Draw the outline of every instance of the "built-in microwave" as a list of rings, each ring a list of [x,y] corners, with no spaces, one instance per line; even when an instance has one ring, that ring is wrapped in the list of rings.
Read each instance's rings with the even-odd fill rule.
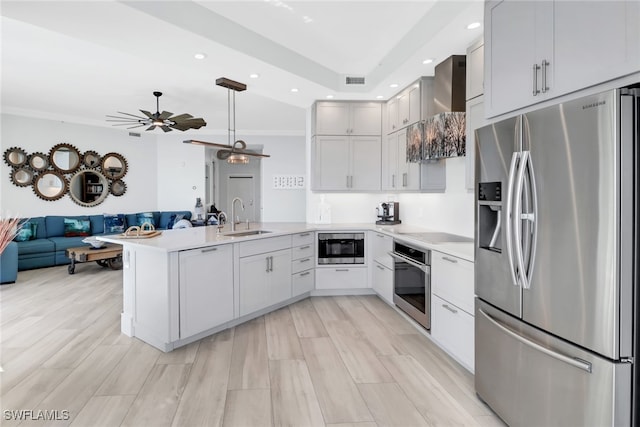
[[[336,264],[365,264],[365,233],[361,232],[350,232],[348,233],[318,233],[318,248],[317,253],[319,265]]]

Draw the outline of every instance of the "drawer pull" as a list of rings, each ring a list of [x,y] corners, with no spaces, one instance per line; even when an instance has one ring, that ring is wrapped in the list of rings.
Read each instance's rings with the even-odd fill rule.
[[[212,252],[217,251],[218,248],[214,248],[216,247],[212,248],[202,249],[201,252],[202,253]]]
[[[377,237],[384,238],[385,236],[381,234],[376,234]]]
[[[442,304],[442,307],[451,312],[455,314],[458,312],[458,311],[452,308],[447,304]]]
[[[442,259],[449,262],[453,263],[457,263],[458,261],[456,259],[445,257],[447,256],[443,256]]]
[[[384,267],[380,266],[381,265],[376,265],[377,268],[383,271],[384,271]]]
[[[348,269],[335,269],[336,272],[347,272],[350,270]]]
[[[303,246],[299,247],[299,250],[305,250],[310,248],[310,245],[305,245],[307,246]]]
[[[308,271],[302,273],[301,272],[299,276],[301,277],[309,275],[311,273]]]
[[[305,258],[307,259],[301,259],[299,262],[301,263],[308,262],[312,259],[308,258]]]
[[[310,235],[310,233],[306,232],[308,233],[305,233],[299,234],[299,237],[306,237]]]

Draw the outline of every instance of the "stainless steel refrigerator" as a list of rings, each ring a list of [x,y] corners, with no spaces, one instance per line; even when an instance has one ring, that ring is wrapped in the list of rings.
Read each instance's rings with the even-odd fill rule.
[[[540,109],[481,128],[476,131],[476,237],[475,289],[476,295],[475,338],[475,385],[477,394],[510,426],[628,426],[640,424],[638,415],[639,385],[637,363],[639,326],[638,315],[638,164],[640,89],[623,88]]]

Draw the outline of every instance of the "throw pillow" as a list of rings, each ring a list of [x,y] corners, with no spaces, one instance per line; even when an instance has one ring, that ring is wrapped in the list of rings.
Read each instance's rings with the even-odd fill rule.
[[[37,224],[32,222],[27,221],[22,224],[22,226],[16,234],[13,241],[20,242],[31,240],[33,240],[36,238]]]
[[[104,233],[121,233],[125,231],[125,218],[124,214],[104,214]]]
[[[137,218],[138,226],[142,226],[145,223],[149,223],[155,227],[154,216],[153,218],[153,213],[149,212],[145,212],[147,213],[139,213],[137,214]]]
[[[64,218],[64,236],[67,237],[86,236],[90,236],[90,219],[80,219]]]
[[[180,220],[184,218],[184,215],[182,214],[172,214],[170,217],[170,219],[167,225],[167,229],[172,229],[175,223]]]

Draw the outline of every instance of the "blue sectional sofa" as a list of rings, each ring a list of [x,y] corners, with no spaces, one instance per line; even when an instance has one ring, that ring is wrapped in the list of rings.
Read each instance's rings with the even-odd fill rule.
[[[65,250],[71,247],[87,245],[81,241],[86,237],[65,237],[64,218],[90,220],[90,235],[95,236],[104,235],[104,215],[89,215],[87,216],[50,216],[30,218],[29,221],[37,223],[35,239],[21,242],[17,242],[17,271],[45,267],[69,264],[70,260],[65,255]],[[166,211],[162,212],[154,211],[153,216],[154,224],[156,229],[166,229],[173,215],[182,215],[184,219],[191,219],[191,211]],[[138,224],[138,213],[124,214],[125,220],[125,229],[129,226]],[[13,267],[3,259],[2,269],[8,271]]]

